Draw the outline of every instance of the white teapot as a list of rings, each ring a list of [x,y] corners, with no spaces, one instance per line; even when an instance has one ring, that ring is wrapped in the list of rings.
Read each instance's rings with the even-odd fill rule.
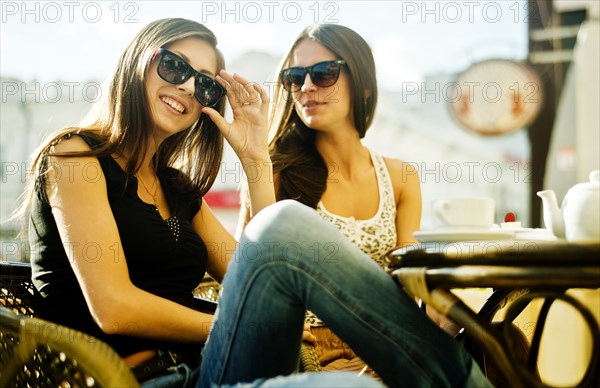
[[[544,223],[558,238],[565,238],[569,241],[584,242],[596,242],[600,241],[600,170],[594,170],[589,175],[590,182],[577,184],[569,189],[563,200],[561,208],[558,207],[556,195],[552,190],[537,191],[537,195],[542,198]]]

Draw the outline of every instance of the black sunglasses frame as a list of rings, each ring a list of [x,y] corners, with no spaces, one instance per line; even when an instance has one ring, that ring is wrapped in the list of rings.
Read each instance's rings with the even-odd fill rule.
[[[313,84],[319,87],[328,87],[333,85],[338,81],[342,66],[348,66],[345,60],[334,60],[324,61],[305,67],[292,67],[284,69],[280,72],[279,77],[281,83],[285,90],[289,92],[295,92],[300,90],[305,81],[306,73],[310,74],[311,80]],[[319,66],[333,64],[339,65],[335,74],[335,79],[330,83],[324,83],[317,78],[315,71],[315,67]],[[302,82],[300,83],[292,82],[291,77],[296,77],[300,78],[300,75],[292,75],[291,72],[295,70],[298,71],[298,70],[302,71]],[[297,89],[293,90],[292,85],[300,85]]]
[[[157,68],[157,74],[166,82],[177,85],[185,83],[189,78],[193,76],[195,80],[194,87],[194,96],[199,103],[205,107],[213,107],[218,104],[221,99],[226,93],[225,88],[215,80],[207,75],[199,72],[192,67],[189,63],[178,55],[164,48],[160,48],[155,52],[155,56],[160,55],[159,62]],[[161,66],[166,56],[170,56],[186,65],[184,70],[172,69],[171,71],[177,72],[182,77],[181,81],[174,82],[166,78],[165,74],[161,74]],[[205,93],[208,91],[211,96],[209,100]]]

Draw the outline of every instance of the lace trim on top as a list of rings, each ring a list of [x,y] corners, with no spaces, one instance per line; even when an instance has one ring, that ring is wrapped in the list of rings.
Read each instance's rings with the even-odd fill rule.
[[[396,220],[396,208],[394,191],[390,175],[383,157],[370,150],[371,159],[375,168],[379,192],[379,206],[375,215],[368,220],[358,220],[353,217],[342,217],[328,211],[320,200],[316,209],[319,215],[327,221],[332,223],[348,238],[358,247],[382,267],[384,266],[384,256],[391,249],[395,247],[397,243]],[[322,326],[323,322],[309,311],[306,320],[311,326]]]

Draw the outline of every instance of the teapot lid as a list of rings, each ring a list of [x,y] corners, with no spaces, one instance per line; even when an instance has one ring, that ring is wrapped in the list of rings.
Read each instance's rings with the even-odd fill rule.
[[[581,183],[574,185],[569,191],[573,190],[574,191],[584,191],[593,190],[597,191],[600,190],[600,170],[592,170],[589,175],[589,182]]]

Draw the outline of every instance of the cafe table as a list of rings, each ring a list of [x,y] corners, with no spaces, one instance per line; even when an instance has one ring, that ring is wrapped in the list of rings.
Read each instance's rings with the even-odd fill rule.
[[[542,335],[550,307],[557,300],[563,301],[577,311],[590,333],[592,350],[587,367],[577,386],[600,387],[600,333],[596,319],[588,307],[565,291],[573,289],[600,289],[600,242],[588,243],[568,243],[564,240],[546,241],[508,239],[495,241],[428,242],[415,246],[393,250],[387,256],[388,272],[405,290],[453,321],[462,328],[460,334],[474,343],[502,375],[502,380],[512,387],[546,387],[537,373],[537,363]],[[543,300],[534,331],[527,360],[523,360],[516,352],[517,345],[511,331],[512,321],[534,300]],[[468,288],[492,288],[492,294],[478,311],[470,308],[453,290]],[[505,314],[501,323],[491,323],[501,308]],[[562,354],[551,355],[558,357]]]

